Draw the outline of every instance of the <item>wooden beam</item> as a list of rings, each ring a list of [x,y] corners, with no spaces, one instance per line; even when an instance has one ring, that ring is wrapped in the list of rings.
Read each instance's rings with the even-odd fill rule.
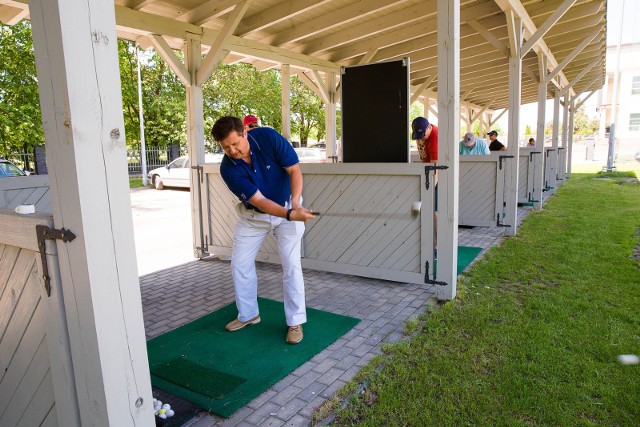
[[[554,12],[551,16],[549,16],[542,26],[538,27],[534,34],[532,34],[522,47],[521,56],[524,57],[533,47],[557,22],[569,9],[578,0],[565,0]]]
[[[313,74],[315,78],[316,82],[317,85],[322,94],[321,98],[322,98],[325,103],[329,103],[330,99],[329,88],[328,88],[319,72],[315,70],[313,70]]]
[[[155,50],[165,61],[185,86],[191,86],[191,77],[187,69],[169,46],[164,38],[158,35],[151,35],[149,38]]]
[[[472,117],[472,123],[476,121],[481,115],[485,113],[485,112],[488,108],[495,100],[497,98],[493,98],[489,103],[482,107],[482,108],[476,115]]]
[[[473,28],[481,36],[491,44],[501,53],[505,56],[509,56],[509,50],[508,46],[497,37],[492,34],[488,29],[482,26],[477,20],[473,19],[466,22],[466,24]]]
[[[572,79],[568,86],[564,88],[561,92],[561,96],[564,96],[568,91],[571,88],[581,79],[595,66],[602,63],[602,59],[600,59],[600,60],[592,62],[590,65],[585,68],[577,75]]]
[[[23,19],[25,19],[29,16],[29,12],[28,8],[15,7],[7,5],[0,4],[0,21],[6,25],[12,26],[18,23]]]
[[[339,26],[345,26],[355,20],[369,15],[397,4],[402,3],[407,0],[360,0],[352,3],[348,3],[343,7],[334,11],[330,12],[287,30],[279,32],[273,39],[267,38],[273,45],[280,46],[300,40],[304,38],[309,38],[323,31]]]
[[[302,82],[318,96],[324,100],[324,96],[326,96],[326,95],[318,86],[315,81],[308,76],[306,72],[302,72],[297,73],[298,78],[300,78]]]
[[[202,86],[210,76],[215,68],[219,65],[220,62],[229,52],[223,48],[227,40],[233,33],[245,12],[251,5],[253,0],[243,0],[238,3],[226,21],[222,29],[218,34],[208,53],[202,62],[198,70],[196,80],[198,86]]]
[[[559,64],[552,70],[546,78],[550,82],[557,74],[561,72],[563,68],[577,56],[599,33],[599,30],[594,32],[589,36],[582,40],[582,42],[572,50],[572,52]]]
[[[434,75],[433,75],[422,83],[414,92],[410,100],[410,104],[414,103],[418,98],[423,91],[428,88],[429,85],[435,80],[436,76]]]
[[[376,49],[371,49],[362,56],[359,61],[359,64],[365,64],[370,62],[375,56],[378,52],[380,50]]]
[[[258,31],[277,24],[285,20],[293,18],[312,9],[322,6],[331,0],[285,0],[263,11],[246,17],[237,27],[236,35],[242,37],[252,32]]]
[[[502,110],[495,118],[492,116],[489,121],[489,127],[492,127],[504,114],[508,111],[506,108]]]
[[[117,24],[125,31],[130,31],[142,35],[157,34],[181,39],[192,38],[199,38],[203,44],[211,46],[215,41],[219,33],[217,31],[155,15],[130,9],[116,5],[115,7]],[[332,70],[337,71],[340,67],[335,63],[277,47],[231,35],[226,42],[222,49],[248,57],[273,61],[279,64],[286,63],[303,69]]]
[[[233,10],[239,2],[239,0],[229,0],[225,1],[215,0],[209,0],[199,6],[189,10],[181,15],[177,16],[175,19],[182,22],[185,22],[200,26],[204,23],[214,18],[219,17]]]

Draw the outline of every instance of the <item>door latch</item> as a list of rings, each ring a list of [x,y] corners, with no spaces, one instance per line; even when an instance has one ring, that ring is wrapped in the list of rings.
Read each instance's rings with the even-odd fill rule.
[[[61,240],[66,243],[73,241],[76,237],[74,233],[64,228],[60,229],[54,229],[50,228],[45,225],[36,225],[36,230],[38,246],[41,257],[42,263],[44,286],[48,296],[51,297],[51,287],[46,258],[46,246],[45,241],[46,239],[55,240]]]
[[[443,166],[445,165],[440,166],[434,165],[426,165],[425,167],[425,171],[426,179],[425,184],[427,191],[430,187],[430,180],[429,176],[431,171],[441,170],[445,170],[448,169],[448,166]]]

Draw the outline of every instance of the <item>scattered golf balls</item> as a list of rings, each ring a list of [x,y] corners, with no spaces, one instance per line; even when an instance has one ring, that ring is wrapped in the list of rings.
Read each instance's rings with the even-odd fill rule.
[[[153,398],[154,415],[158,416],[159,418],[164,419],[174,416],[175,414],[174,410],[171,409],[171,405],[167,403],[163,403],[163,402],[155,398]]]
[[[158,414],[158,417],[162,419],[166,419],[167,417],[167,415],[163,413],[162,414]]]
[[[164,403],[166,404],[162,405],[162,409],[171,409],[171,405],[169,404]]]
[[[618,358],[619,363],[620,363],[624,365],[636,365],[640,363],[640,357],[636,355],[631,354],[627,354],[625,355],[619,355]]]

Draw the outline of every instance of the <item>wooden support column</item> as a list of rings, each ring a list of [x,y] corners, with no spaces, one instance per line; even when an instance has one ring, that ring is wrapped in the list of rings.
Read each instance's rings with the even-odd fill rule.
[[[559,165],[559,175],[560,179],[564,180],[566,176],[567,166],[567,160],[568,154],[567,149],[568,145],[569,107],[569,95],[565,93],[564,98],[563,112],[562,131],[562,141],[561,145],[565,150],[564,162]]]
[[[438,300],[450,300],[456,297],[457,283],[458,210],[459,174],[459,161],[458,144],[460,131],[460,0],[437,0],[438,68],[438,116],[439,138],[439,165],[449,168],[438,172],[438,196],[439,214],[437,224],[438,248],[437,271],[436,280],[442,283],[435,287]],[[424,216],[432,213],[423,212]]]
[[[573,148],[574,126],[574,118],[575,100],[572,96],[570,103],[569,113],[569,117],[568,124],[569,122],[568,133],[567,161],[567,172],[566,176],[571,178],[572,152]]]
[[[109,426],[155,426],[134,239],[127,170],[125,130],[123,116],[113,2],[89,0],[30,0],[29,4],[46,147],[54,228],[70,229],[77,237],[69,243],[56,241],[62,290],[73,372],[66,372],[67,381],[75,382],[79,414],[63,414],[69,405],[56,406],[59,425]]]
[[[508,140],[507,155],[515,157],[506,160],[505,179],[505,216],[503,222],[507,225],[506,234],[513,237],[517,232],[517,218],[519,159],[519,118],[521,98],[522,62],[521,52],[523,31],[522,20],[511,11],[507,11],[507,26],[509,30],[510,45],[509,68],[509,93]]]
[[[326,138],[326,154],[335,162],[342,159],[341,147],[337,146],[336,136],[337,132],[336,115],[336,103],[335,99],[336,95],[336,72],[325,72],[325,79],[326,87],[328,94],[328,102],[325,103],[325,116]]]
[[[290,81],[291,73],[289,64],[282,64],[281,69],[281,85],[282,119],[282,134],[287,141],[291,141],[291,122],[290,99]]]
[[[558,152],[560,133],[559,135],[560,115],[560,92],[556,87],[554,90],[554,105],[552,131],[552,145],[553,151],[550,152],[547,160],[551,165],[548,169],[550,176],[547,176],[547,184],[553,188],[557,186],[556,180],[559,172],[558,161]]]
[[[191,85],[186,86],[187,128],[187,145],[191,166],[202,165],[205,161],[204,138],[203,97],[202,86],[198,83],[197,76],[202,61],[201,42],[195,39],[187,39],[185,45],[185,63],[190,76]],[[198,170],[191,169],[191,204],[192,228],[194,247],[194,257],[201,258],[205,256],[205,244],[202,230],[204,226],[202,218],[206,217],[205,203],[200,203],[206,193],[206,185],[200,184],[200,192],[198,192],[199,176]]]
[[[539,53],[539,68],[542,74],[539,78],[538,85],[538,99],[537,104],[538,110],[536,133],[536,139],[535,150],[541,154],[534,155],[534,167],[536,171],[533,189],[534,208],[538,209],[542,209],[543,193],[545,187],[544,172],[544,160],[545,152],[544,148],[545,142],[545,136],[544,132],[545,128],[546,106],[547,86],[544,75],[546,72],[546,60],[543,54]]]
[[[426,97],[422,99],[424,114],[423,116],[428,120],[429,120],[429,113],[430,99],[427,97]]]

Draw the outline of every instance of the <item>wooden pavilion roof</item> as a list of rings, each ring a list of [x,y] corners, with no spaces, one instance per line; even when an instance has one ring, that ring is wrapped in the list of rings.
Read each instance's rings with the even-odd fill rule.
[[[182,49],[187,37],[201,39],[205,54],[211,46],[221,51],[225,63],[248,62],[261,70],[290,64],[293,72],[312,81],[320,77],[313,71],[337,71],[343,66],[409,57],[412,90],[435,97],[437,86],[437,0],[115,0],[118,36],[136,42],[145,47],[164,43],[174,49]],[[606,0],[460,0],[460,81],[461,101],[492,110],[506,108],[508,104],[508,70],[509,40],[506,15],[512,11],[522,18],[525,43],[530,40],[533,46],[523,58],[522,103],[537,102],[537,83],[542,73],[547,74],[549,94],[554,87],[564,88],[575,81],[570,90],[572,94],[599,89],[605,82]],[[28,17],[27,0],[0,0],[0,20],[11,23]],[[540,53],[546,58],[546,73],[539,57]]]

